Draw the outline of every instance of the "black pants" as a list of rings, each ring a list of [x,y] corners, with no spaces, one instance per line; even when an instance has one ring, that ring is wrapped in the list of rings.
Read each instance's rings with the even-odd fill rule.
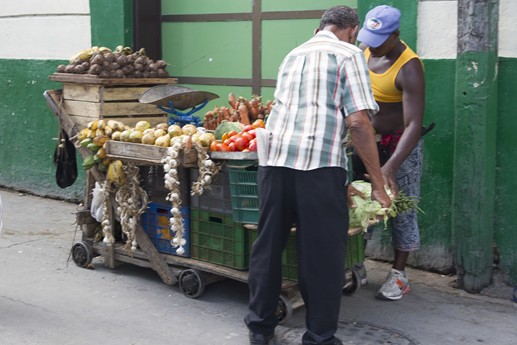
[[[249,312],[244,321],[252,332],[268,335],[273,333],[278,321],[275,314],[281,289],[282,276],[281,267],[281,254],[286,245],[291,227],[296,224],[296,237],[297,241],[299,288],[305,304],[307,330],[303,337],[303,344],[323,344],[332,339],[336,331],[344,281],[348,220],[348,209],[346,195],[347,171],[337,167],[303,171],[279,167],[259,167],[258,178],[260,205],[260,217],[258,227],[258,237],[253,246],[250,260],[249,279],[250,297]]]

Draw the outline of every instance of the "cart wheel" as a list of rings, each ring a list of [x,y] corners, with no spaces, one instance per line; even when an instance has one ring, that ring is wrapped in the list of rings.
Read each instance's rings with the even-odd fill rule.
[[[284,295],[282,293],[279,297],[279,301],[276,313],[276,317],[278,318],[280,324],[284,323],[287,320],[292,316],[293,312],[293,307],[291,301]]]
[[[197,298],[203,294],[206,285],[205,278],[202,272],[195,269],[186,269],[181,272],[179,278],[179,288],[182,293],[189,298]]]
[[[78,242],[73,245],[71,250],[72,252],[72,257],[77,266],[84,268],[91,264],[93,256],[93,251],[89,242],[85,241],[81,241],[83,242]]]
[[[345,273],[345,284],[343,287],[343,293],[346,295],[351,295],[359,290],[361,285],[359,273],[357,270],[353,269],[347,269]]]

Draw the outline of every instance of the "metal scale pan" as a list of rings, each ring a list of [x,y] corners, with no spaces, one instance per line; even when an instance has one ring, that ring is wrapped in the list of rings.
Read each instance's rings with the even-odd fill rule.
[[[152,104],[164,107],[168,107],[172,103],[175,109],[185,110],[214,99],[219,98],[218,95],[210,92],[194,90],[188,87],[180,86],[173,84],[169,84],[165,85],[159,85],[152,87],[143,93],[139,98],[139,103]]]

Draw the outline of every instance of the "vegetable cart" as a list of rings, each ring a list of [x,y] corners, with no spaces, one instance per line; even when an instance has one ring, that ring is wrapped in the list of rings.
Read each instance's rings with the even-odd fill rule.
[[[230,157],[220,152],[209,155],[198,147],[181,150],[175,160],[178,164],[181,206],[181,222],[184,227],[181,252],[173,245],[169,225],[171,208],[169,191],[164,188],[164,159],[172,154],[169,148],[150,145],[108,140],[105,146],[107,158],[136,168],[139,176],[137,187],[144,191],[145,212],[139,214],[130,239],[123,230],[124,223],[122,215],[117,215],[116,202],[108,196],[104,201],[105,221],[100,222],[92,217],[91,211],[92,201],[91,191],[95,182],[104,183],[107,174],[95,166],[87,171],[84,206],[77,213],[77,223],[82,229],[82,239],[71,247],[73,260],[79,267],[89,267],[94,257],[102,257],[105,265],[113,269],[120,262],[154,269],[165,284],[172,285],[178,284],[180,290],[188,298],[199,298],[208,284],[227,278],[246,283],[248,278],[247,269],[250,247],[256,235],[256,225],[258,218],[258,198],[256,194],[256,174],[250,162],[256,161],[256,153],[233,153]],[[113,80],[91,79],[85,78],[77,83],[77,77],[55,76],[50,79],[64,83],[64,90],[47,90],[44,95],[49,106],[70,138],[76,137],[85,123],[93,118],[107,118],[109,114],[101,114],[107,107],[107,99],[84,101],[85,96],[102,97],[110,93],[105,90],[111,86],[122,91],[121,95],[141,93],[153,86],[176,82],[172,78],[132,81],[127,81],[121,86]],[[293,235],[284,253],[282,293],[279,300],[278,317],[281,322],[287,320],[295,308],[303,305],[297,286],[296,248]],[[344,294],[353,294],[360,286],[359,274],[349,267],[364,259],[364,243],[361,229],[350,229],[349,234],[349,254],[347,258],[347,283],[344,288]],[[220,173],[214,175],[210,188],[206,188],[205,193],[191,196],[191,188],[200,177],[203,156],[219,167]],[[165,121],[168,117],[162,112],[156,113],[154,106],[130,115],[116,115],[132,123],[144,117],[156,123]],[[108,223],[114,235],[112,243],[103,240],[101,231]],[[128,113],[127,103],[111,107]],[[84,160],[89,153],[84,147],[77,147]],[[66,99],[71,95],[80,99]],[[130,90],[136,87],[140,90]]]

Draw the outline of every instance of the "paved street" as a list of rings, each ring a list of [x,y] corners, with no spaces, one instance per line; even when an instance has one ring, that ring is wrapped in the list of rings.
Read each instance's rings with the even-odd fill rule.
[[[156,273],[150,269],[124,264],[112,270],[104,267],[102,258],[94,258],[93,269],[78,268],[69,257],[70,248],[81,236],[75,225],[75,204],[62,201],[42,198],[0,189],[4,211],[4,223],[0,238],[0,345],[88,345],[97,344],[122,345],[248,345],[247,330],[242,321],[246,312],[248,292],[246,284],[230,280],[226,280],[209,285],[199,299],[187,299],[177,288],[165,285]],[[370,283],[350,296],[343,296],[340,327],[338,333],[345,344],[421,344],[425,345],[468,344],[513,345],[517,341],[517,304],[511,301],[512,288],[505,286],[494,286],[489,289],[490,295],[472,295],[449,286],[454,278],[412,269],[408,271],[413,291],[400,302],[388,302],[377,300],[373,297],[385,277],[388,264],[366,260]],[[303,328],[304,307],[295,310],[293,317],[277,329],[276,344],[299,344]]]

